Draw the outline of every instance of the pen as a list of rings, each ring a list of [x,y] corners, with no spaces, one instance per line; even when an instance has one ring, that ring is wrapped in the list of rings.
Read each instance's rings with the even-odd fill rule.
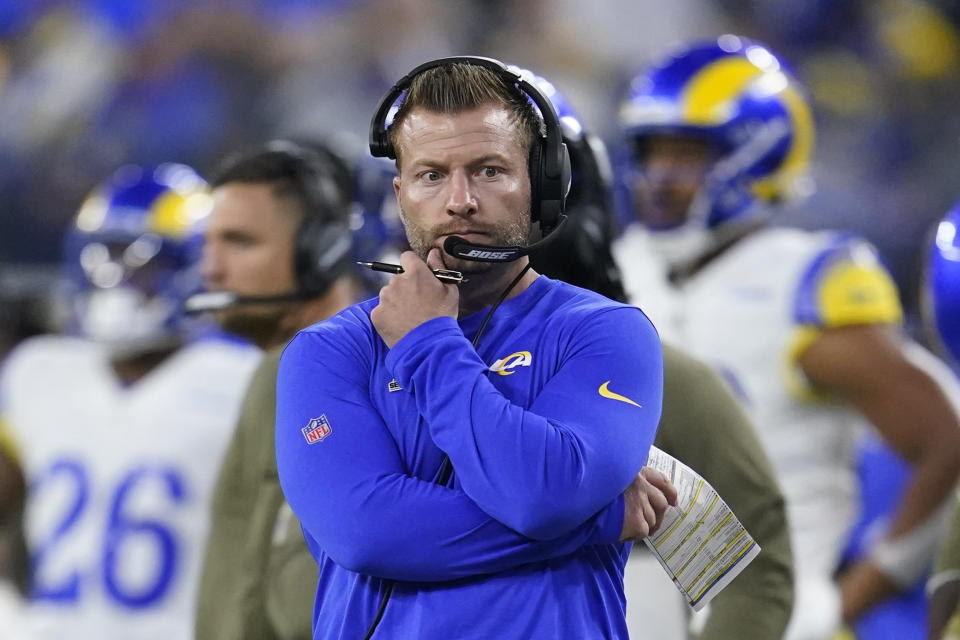
[[[450,284],[458,284],[469,281],[458,271],[443,269],[433,269],[433,274],[442,282]],[[403,267],[396,264],[373,261],[374,262],[357,262],[357,264],[371,269],[376,271],[394,274],[400,274],[404,272]]]

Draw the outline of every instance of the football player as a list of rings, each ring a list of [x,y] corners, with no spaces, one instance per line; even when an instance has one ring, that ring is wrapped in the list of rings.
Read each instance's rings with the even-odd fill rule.
[[[183,639],[192,638],[192,612],[215,470],[231,433],[241,394],[258,356],[250,347],[210,336],[194,336],[181,311],[184,298],[199,286],[197,227],[211,208],[205,182],[189,167],[169,163],[151,168],[124,166],[92,193],[80,210],[64,244],[73,334],[38,337],[22,343],[7,359],[0,381],[3,420],[11,429],[28,482],[26,525],[32,568],[29,601],[21,627],[28,638]]]
[[[663,317],[653,317],[659,329],[723,372],[739,391],[751,411],[787,497],[796,570],[796,601],[787,639],[823,639],[891,595],[916,583],[931,556],[952,488],[960,472],[960,419],[948,400],[943,363],[905,338],[900,327],[902,313],[895,286],[871,245],[850,234],[806,231],[768,226],[766,213],[776,204],[801,191],[813,143],[813,123],[804,90],[783,61],[763,45],[731,34],[672,54],[633,81],[620,111],[625,144],[624,180],[636,223],[618,242],[615,252],[634,302],[643,307],[645,290],[639,285],[650,271],[637,266],[648,248],[658,252],[670,287]],[[856,511],[855,449],[861,430],[872,424],[889,444],[913,466],[912,478],[886,529],[863,558],[834,576]]]

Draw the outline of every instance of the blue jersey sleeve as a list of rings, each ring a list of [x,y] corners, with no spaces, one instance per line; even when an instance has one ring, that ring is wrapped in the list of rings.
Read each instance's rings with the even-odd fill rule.
[[[487,368],[452,318],[436,318],[417,327],[395,345],[385,360],[401,385],[412,390],[435,443],[449,456],[465,492],[479,507],[502,523],[535,539],[549,539],[576,529],[621,493],[644,465],[658,425],[662,401],[662,350],[655,328],[637,308],[621,306],[607,307],[577,319],[554,375],[544,385],[528,410],[511,403],[486,377]]]
[[[463,492],[410,476],[398,451],[398,444],[371,403],[369,393],[369,346],[362,344],[367,336],[335,326],[322,326],[294,337],[281,358],[277,382],[277,406],[276,443],[278,470],[284,494],[307,532],[334,562],[359,573],[398,580],[439,581],[501,571],[528,563],[566,555],[586,544],[616,543],[622,526],[624,504],[622,497],[598,508],[594,517],[566,535],[547,542],[532,540],[502,524],[482,510]],[[322,407],[323,414],[315,415],[315,407]]]

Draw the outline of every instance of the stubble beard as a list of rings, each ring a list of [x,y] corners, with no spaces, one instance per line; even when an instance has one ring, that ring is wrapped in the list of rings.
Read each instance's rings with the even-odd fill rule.
[[[531,222],[530,210],[528,209],[511,221],[492,226],[486,226],[482,229],[489,237],[481,244],[504,246],[528,246]],[[431,249],[437,246],[436,241],[440,237],[452,234],[458,227],[463,228],[463,223],[454,223],[430,230],[416,224],[409,219],[401,206],[399,212],[411,250],[425,261]],[[489,270],[497,264],[458,259],[442,251],[442,257],[447,268],[466,273],[481,273]]]
[[[249,308],[245,309],[229,309],[219,312],[215,316],[216,323],[223,331],[246,339],[258,345],[262,344],[275,335],[288,309],[286,304],[265,304],[262,309]]]

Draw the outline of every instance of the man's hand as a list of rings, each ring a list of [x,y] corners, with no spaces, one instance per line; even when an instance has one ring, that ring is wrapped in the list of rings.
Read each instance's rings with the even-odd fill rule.
[[[848,567],[837,579],[841,594],[843,619],[848,622],[852,621],[877,603],[898,593],[900,589],[878,568],[868,560],[864,559]]]
[[[371,311],[371,321],[386,345],[391,348],[411,330],[426,321],[443,316],[458,318],[459,291],[456,285],[442,283],[432,274],[432,269],[445,268],[439,250],[435,248],[430,251],[425,264],[414,252],[406,251],[400,257],[404,273],[393,276],[389,284],[380,290],[379,304]]]
[[[625,502],[625,515],[620,540],[639,540],[655,532],[662,522],[664,514],[668,506],[677,506],[677,491],[667,476],[661,472],[644,466],[624,492]]]

